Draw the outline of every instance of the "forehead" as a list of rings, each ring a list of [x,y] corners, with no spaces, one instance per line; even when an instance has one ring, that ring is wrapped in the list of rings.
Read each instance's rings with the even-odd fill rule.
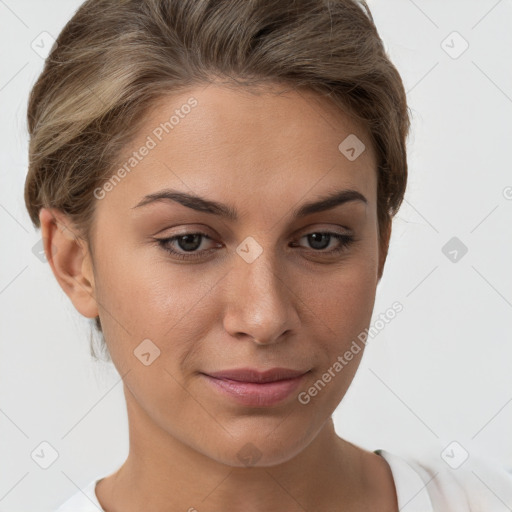
[[[226,198],[226,193],[232,194],[233,202],[244,193],[243,202],[261,196],[281,202],[288,200],[298,202],[301,196],[324,192],[332,188],[355,188],[373,202],[376,191],[376,165],[374,152],[368,133],[363,125],[354,121],[324,98],[311,91],[285,89],[276,85],[252,91],[240,86],[236,88],[210,84],[191,88],[186,91],[161,98],[145,118],[135,139],[124,154],[120,162],[128,171],[110,195],[135,203],[144,195],[165,187],[179,188],[185,191]],[[129,159],[134,152],[138,155]]]

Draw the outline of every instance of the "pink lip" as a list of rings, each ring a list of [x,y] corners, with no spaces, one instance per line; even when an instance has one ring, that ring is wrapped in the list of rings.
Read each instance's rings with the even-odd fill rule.
[[[207,374],[203,374],[209,383],[213,385],[214,389],[233,398],[243,405],[263,407],[273,405],[282,401],[289,396],[298,387],[304,376],[308,372],[293,370],[282,368],[276,368],[262,372],[248,368],[240,368],[242,369],[229,370]]]

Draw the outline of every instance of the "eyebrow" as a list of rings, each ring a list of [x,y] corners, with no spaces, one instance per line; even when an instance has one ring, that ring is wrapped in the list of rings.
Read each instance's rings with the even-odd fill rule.
[[[171,189],[165,189],[160,191],[147,195],[136,205],[132,209],[141,207],[158,202],[176,202],[184,206],[200,212],[204,212],[222,217],[232,221],[238,220],[237,210],[230,206],[189,193]],[[368,202],[365,196],[356,190],[350,189],[344,189],[324,196],[317,200],[305,203],[299,207],[292,210],[293,217],[300,218],[316,213],[332,209],[340,205],[353,201],[361,201],[367,204]]]

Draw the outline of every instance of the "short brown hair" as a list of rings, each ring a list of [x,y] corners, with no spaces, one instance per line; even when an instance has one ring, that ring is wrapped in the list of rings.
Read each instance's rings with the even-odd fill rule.
[[[407,182],[406,140],[410,125],[406,95],[400,75],[387,56],[366,1],[353,0],[86,0],[62,30],[30,95],[28,107],[29,167],[25,185],[25,203],[34,226],[39,228],[39,212],[42,207],[57,208],[66,214],[89,244],[95,208],[94,190],[113,173],[119,153],[134,136],[148,111],[159,99],[192,86],[228,78],[240,86],[277,82],[308,89],[329,98],[333,105],[362,121],[369,132],[378,161],[378,220],[381,237],[401,205]],[[96,326],[101,333],[101,324],[97,316]]]

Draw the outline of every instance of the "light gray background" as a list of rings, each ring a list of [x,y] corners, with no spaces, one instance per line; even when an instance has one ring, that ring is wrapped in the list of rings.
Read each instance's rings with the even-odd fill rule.
[[[399,454],[419,454],[426,450],[438,457],[443,449],[455,440],[471,454],[481,451],[512,468],[512,268],[512,176],[510,160],[512,105],[512,2],[508,0],[450,1],[374,0],[369,2],[385,47],[403,76],[414,121],[409,142],[410,177],[405,202],[396,220],[383,280],[379,283],[374,319],[398,299],[405,309],[369,343],[355,381],[334,416],[339,435],[368,449],[383,448]],[[79,315],[58,285],[48,264],[40,261],[31,251],[41,236],[31,226],[23,201],[23,188],[27,167],[27,132],[25,119],[28,93],[42,69],[43,60],[30,45],[44,31],[56,36],[81,2],[76,0],[0,0],[0,142],[2,182],[0,193],[1,258],[0,273],[1,354],[0,361],[0,511],[48,511],[93,479],[115,470],[128,454],[127,422],[120,378],[112,366],[92,363],[88,351],[90,323]],[[47,469],[40,468],[30,455],[45,440],[58,451],[58,459]],[[450,261],[441,248],[455,236],[469,249],[457,262]],[[442,49],[448,43],[454,56],[462,42],[449,35],[456,30],[470,45],[457,59]]]

